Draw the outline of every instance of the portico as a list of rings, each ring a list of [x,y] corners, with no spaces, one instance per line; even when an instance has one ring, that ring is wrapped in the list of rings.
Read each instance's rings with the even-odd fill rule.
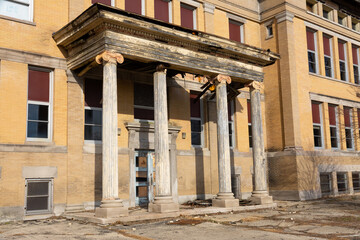
[[[118,145],[117,139],[118,129],[117,113],[118,109],[117,102],[117,73],[120,67],[125,69],[132,64],[141,63],[146,71],[153,74],[154,96],[154,143],[156,166],[156,193],[154,201],[149,204],[148,211],[159,212],[175,212],[180,210],[178,204],[174,199],[172,180],[174,167],[171,163],[169,141],[167,94],[167,79],[172,77],[179,73],[189,73],[204,76],[212,81],[216,88],[216,103],[218,138],[217,142],[218,148],[219,192],[213,202],[213,206],[224,207],[231,207],[238,206],[238,201],[231,191],[231,175],[228,119],[227,107],[229,85],[233,89],[239,89],[246,86],[250,87],[251,103],[251,111],[253,131],[253,155],[255,180],[253,198],[258,203],[270,202],[272,198],[268,194],[266,171],[267,165],[265,157],[260,106],[260,86],[263,79],[262,67],[274,63],[279,56],[270,52],[204,33],[183,28],[99,4],[95,4],[85,11],[81,15],[54,34],[53,38],[66,56],[68,68],[76,75],[81,76],[100,64],[103,68],[102,155],[102,199],[100,207],[95,211],[98,217],[113,217],[127,214],[127,210],[119,196]]]

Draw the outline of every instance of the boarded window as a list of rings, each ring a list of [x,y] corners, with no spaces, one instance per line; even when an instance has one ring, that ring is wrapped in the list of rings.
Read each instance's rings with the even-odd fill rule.
[[[233,20],[229,19],[229,37],[230,39],[235,41],[240,42],[242,41],[241,30],[242,23],[237,22]]]
[[[315,42],[315,32],[310,30],[311,29],[307,29],[307,36],[308,60],[309,72],[316,73],[317,73],[317,60]]]
[[[49,83],[50,77],[50,73],[48,72],[32,70],[30,68],[29,73],[28,100],[38,101],[45,102],[49,102],[49,91],[50,81]]]
[[[29,69],[28,74],[28,87],[27,126],[27,138],[40,138],[45,139],[49,138],[50,124],[49,120],[50,118],[50,71],[44,71],[32,69]]]
[[[315,50],[315,46],[314,35],[315,33],[309,30],[308,29],[306,33],[307,35],[307,46],[308,50],[316,51]]]
[[[99,3],[100,3],[111,6],[112,5],[111,0],[92,0],[92,4]]]
[[[338,137],[339,133],[337,121],[337,106],[333,105],[329,105],[328,107],[329,117],[330,133],[331,141],[331,147],[334,148],[338,148],[339,143],[338,142]]]
[[[184,27],[192,29],[195,29],[194,22],[194,13],[196,9],[196,8],[193,7],[189,5],[181,3],[181,26]]]
[[[345,47],[345,44],[341,42],[338,42],[339,55],[339,59],[342,60],[346,61],[345,60],[345,49],[344,51]]]
[[[168,1],[170,0],[155,0],[154,4],[155,6],[155,18],[166,22],[170,22],[169,17],[169,4],[172,4]]]
[[[51,186],[51,180],[27,180],[26,187],[26,213],[29,214],[34,214],[38,213],[51,212],[51,204],[52,206],[51,199],[51,193],[52,195]]]
[[[350,108],[344,107],[344,114],[345,126],[347,127],[351,127],[351,123],[350,112]]]
[[[90,79],[85,79],[85,111],[84,134],[84,139],[87,140],[99,141],[102,140],[102,100],[102,81]]]
[[[142,0],[125,0],[125,10],[129,12],[135,13],[141,15],[142,13]]]
[[[321,113],[321,104],[316,102],[312,102],[312,108],[313,126],[314,145],[316,147],[322,147],[322,132]]]

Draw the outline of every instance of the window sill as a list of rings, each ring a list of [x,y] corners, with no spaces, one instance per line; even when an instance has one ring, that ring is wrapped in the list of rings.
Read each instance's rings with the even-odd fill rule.
[[[328,77],[315,73],[308,72],[310,73],[308,74],[313,76],[322,78],[333,81],[346,84],[353,86],[359,86],[360,88],[360,84],[357,84],[350,82],[337,79]]]
[[[36,145],[49,146],[53,146],[56,144],[53,141],[45,139],[26,139],[26,142],[25,140],[24,145]]]
[[[29,25],[34,26],[36,26],[36,23],[30,21],[18,19],[17,18],[9,17],[4,15],[0,15],[0,19],[2,19],[16,22]]]

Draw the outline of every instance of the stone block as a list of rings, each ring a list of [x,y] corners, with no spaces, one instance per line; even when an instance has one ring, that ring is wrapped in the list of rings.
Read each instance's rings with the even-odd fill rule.
[[[148,211],[150,212],[161,213],[178,212],[179,212],[179,205],[177,203],[173,203],[173,202],[171,203],[149,203],[148,207]]]
[[[273,203],[273,199],[272,196],[252,196],[250,199],[252,203],[260,205],[268,204],[272,204]]]
[[[128,209],[125,207],[107,208],[103,208],[99,207],[101,208],[96,208],[95,213],[95,217],[100,218],[113,218],[125,216],[128,216]]]
[[[230,208],[235,207],[239,207],[239,199],[232,198],[226,199],[218,199],[216,198],[212,200],[212,206],[215,207]]]

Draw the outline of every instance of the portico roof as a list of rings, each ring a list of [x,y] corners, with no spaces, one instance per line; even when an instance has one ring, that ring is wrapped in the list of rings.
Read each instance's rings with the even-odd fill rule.
[[[80,71],[94,61],[95,56],[106,50],[121,53],[126,60],[145,63],[166,63],[169,69],[203,75],[225,74],[231,77],[233,81],[241,82],[256,81],[263,81],[262,67],[273,64],[280,56],[270,51],[243,44],[210,34],[182,27],[124,11],[116,8],[100,4],[94,4],[75,19],[52,35],[65,56],[69,69]]]

